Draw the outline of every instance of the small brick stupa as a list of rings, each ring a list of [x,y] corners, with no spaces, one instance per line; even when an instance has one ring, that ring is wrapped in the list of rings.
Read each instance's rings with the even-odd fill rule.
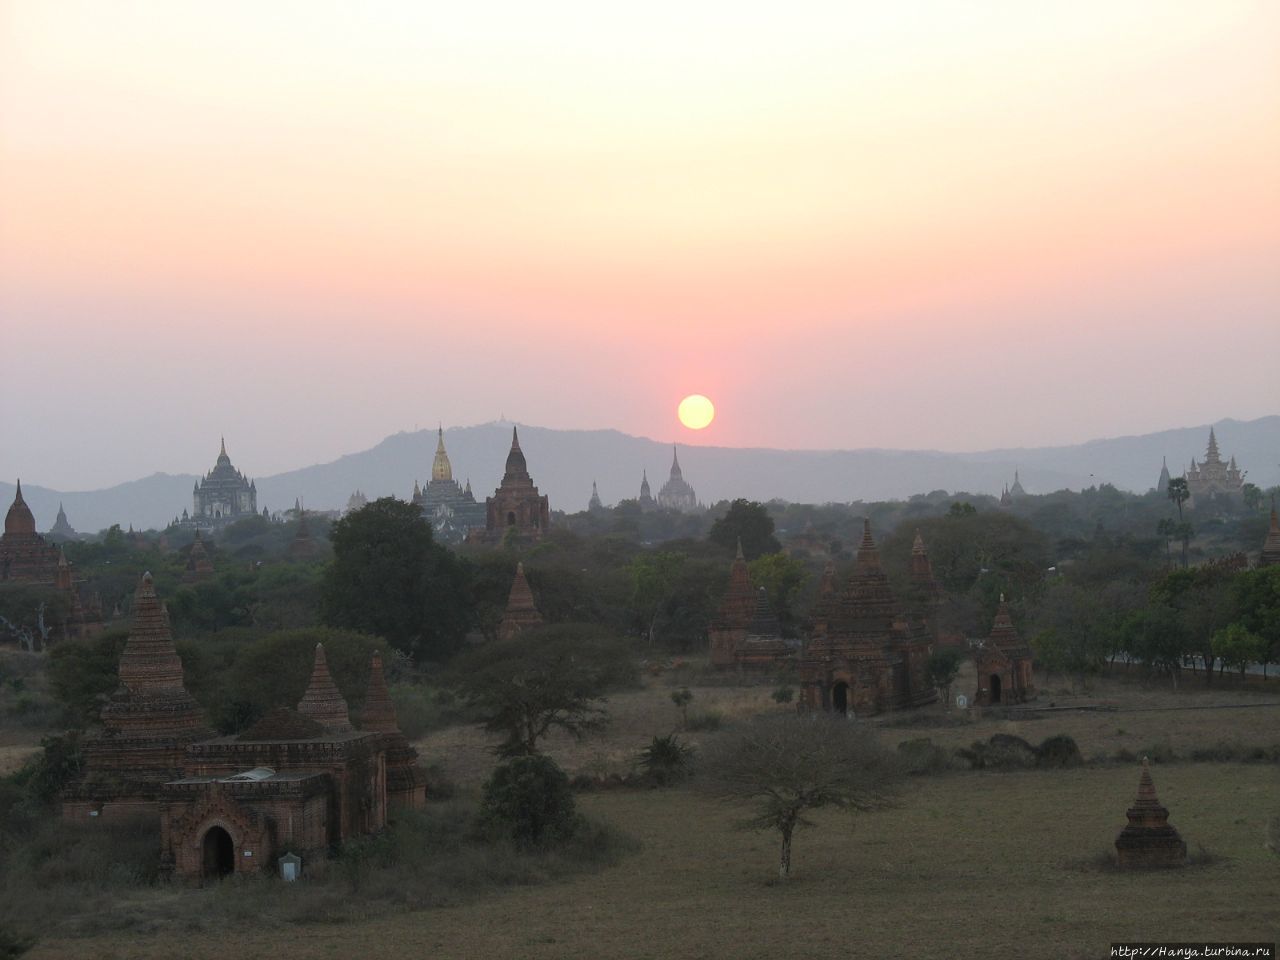
[[[739,538],[735,558],[730,569],[729,581],[716,614],[712,620],[708,632],[710,647],[710,661],[713,667],[723,668],[736,666],[738,649],[745,639],[756,609],[756,593],[751,581],[749,570]]]
[[[541,625],[543,621],[534,601],[533,595],[525,576],[522,563],[518,563],[517,568],[503,617],[498,626],[498,637],[504,640],[518,636],[527,629]]]
[[[313,671],[308,687],[297,707],[298,714],[319,724],[328,733],[348,733],[353,730],[347,703],[332,678],[322,644],[316,643]]]
[[[1186,845],[1175,828],[1168,823],[1168,810],[1159,803],[1145,757],[1135,804],[1127,810],[1128,824],[1116,839],[1117,863],[1121,868],[1149,869],[1185,866],[1186,860]]]
[[[1261,551],[1258,567],[1266,567],[1280,564],[1280,520],[1277,516],[1276,504],[1273,497],[1269,529]]]
[[[183,575],[183,580],[188,583],[202,581],[213,576],[215,571],[211,560],[206,549],[200,529],[197,527]]]
[[[426,802],[426,774],[417,764],[418,755],[398,726],[398,719],[385,681],[381,656],[376,651],[372,658],[370,677],[361,718],[361,730],[383,734],[386,741],[386,786],[389,811],[421,808]]]

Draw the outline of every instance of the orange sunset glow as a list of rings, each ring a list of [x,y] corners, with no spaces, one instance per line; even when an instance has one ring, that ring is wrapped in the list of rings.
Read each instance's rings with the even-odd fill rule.
[[[509,417],[553,427],[613,427],[663,440],[676,434],[668,403],[694,382],[734,416],[704,432],[710,443],[764,446],[974,448],[1062,443],[1207,419],[1274,412],[1280,237],[1280,5],[1241,2],[806,4],[753,8],[728,3],[612,5],[74,2],[0,2],[0,297],[10,363],[3,381],[3,434],[56,482],[116,482],[143,470],[199,467],[213,435],[236,433],[243,457],[266,472],[333,457],[399,429]],[[171,402],[198,388],[221,394],[217,410],[144,402],[118,388],[122,377]],[[82,429],[85,409],[135,424],[125,437]],[[1213,375],[1213,391],[1181,388]],[[146,437],[168,435],[163,458]],[[55,439],[75,434],[81,455]]]

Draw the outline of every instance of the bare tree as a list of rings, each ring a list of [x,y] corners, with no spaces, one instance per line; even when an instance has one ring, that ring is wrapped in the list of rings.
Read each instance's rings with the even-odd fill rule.
[[[790,875],[792,839],[795,828],[813,826],[805,812],[831,806],[852,813],[875,811],[892,805],[896,798],[895,784],[902,772],[896,757],[883,747],[868,728],[842,718],[812,717],[762,717],[738,728],[705,749],[698,780],[701,789],[720,800],[753,804],[756,813],[740,825],[747,829],[776,830],[782,835],[778,877],[785,882]]]

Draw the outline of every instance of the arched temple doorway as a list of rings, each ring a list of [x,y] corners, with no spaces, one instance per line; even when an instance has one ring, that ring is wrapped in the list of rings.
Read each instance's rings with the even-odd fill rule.
[[[849,691],[848,684],[842,681],[833,685],[831,693],[832,699],[832,709],[836,712],[846,716],[848,712],[848,695]]]
[[[203,877],[214,879],[229,875],[234,872],[235,864],[234,844],[230,835],[225,829],[219,826],[213,826],[205,834],[202,845],[203,855]]]
[[[991,674],[989,686],[990,692],[990,702],[994,704],[1002,701],[1001,677],[996,674]]]

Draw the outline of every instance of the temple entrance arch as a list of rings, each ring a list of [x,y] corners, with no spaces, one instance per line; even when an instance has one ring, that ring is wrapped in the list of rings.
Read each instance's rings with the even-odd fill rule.
[[[516,516],[514,512],[508,512],[507,517],[507,526],[516,526]]]
[[[1000,703],[1002,698],[1001,681],[1001,677],[997,674],[992,674],[989,681],[990,699],[990,703]]]
[[[202,843],[202,858],[203,864],[202,875],[207,879],[216,879],[233,874],[235,866],[235,853],[233,840],[227,830],[220,826],[214,825],[205,833]]]
[[[833,685],[832,690],[832,708],[834,711],[847,716],[848,712],[848,698],[849,688],[847,683],[840,681]]]

